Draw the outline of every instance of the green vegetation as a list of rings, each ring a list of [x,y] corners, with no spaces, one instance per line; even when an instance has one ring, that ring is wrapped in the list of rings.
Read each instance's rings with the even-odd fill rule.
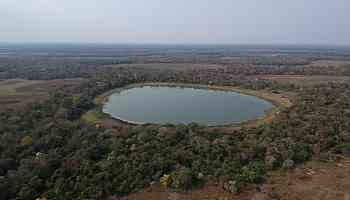
[[[336,153],[345,155],[350,156],[350,143],[346,143],[344,144],[339,144],[334,147],[335,154]]]
[[[81,116],[83,117],[81,117],[83,121],[88,123],[92,125],[100,124],[102,121],[103,116],[104,118],[104,114],[98,111],[90,111],[86,112],[86,113]]]
[[[97,70],[91,66],[87,68],[87,72],[76,66],[63,71],[61,67],[50,67],[40,70],[28,67],[24,69],[13,67],[1,75],[6,78],[19,77],[43,79],[82,77],[89,79],[73,91],[63,88],[52,92],[48,99],[29,104],[23,107],[10,109],[0,112],[0,199],[10,199],[31,200],[44,195],[48,199],[104,199],[110,196],[123,196],[159,182],[171,189],[186,190],[199,186],[209,180],[223,184],[225,189],[231,192],[241,192],[247,185],[262,183],[268,170],[284,167],[288,169],[313,158],[332,159],[338,154],[344,154],[349,151],[350,133],[350,87],[349,83],[331,83],[307,87],[286,84],[277,86],[275,82],[243,76],[237,76],[239,68],[230,68],[225,71],[196,70],[182,71],[153,71],[119,68]],[[269,123],[264,123],[257,127],[236,129],[230,134],[215,131],[209,132],[204,127],[193,124],[186,125],[146,126],[133,126],[125,131],[94,126],[102,120],[100,114],[90,110],[95,108],[94,98],[114,88],[134,83],[157,82],[177,82],[193,84],[210,84],[222,86],[233,86],[257,90],[264,89],[282,93],[288,90],[297,93],[294,106],[280,111],[280,116]],[[278,72],[271,68],[261,68],[243,69],[247,73],[257,74],[271,72],[278,73],[292,66],[278,68]]]
[[[133,128],[127,135],[115,136],[106,130],[82,123],[79,119],[81,115],[84,120],[95,123],[99,121],[99,113],[86,111],[93,107],[92,101],[99,92],[93,92],[96,88],[90,86],[97,81],[88,83],[89,87],[77,99],[58,92],[45,102],[29,105],[26,110],[1,113],[1,152],[1,163],[12,162],[17,164],[12,166],[0,165],[3,178],[0,187],[9,187],[3,195],[7,198],[33,199],[48,191],[48,199],[75,199],[100,198],[110,195],[122,196],[148,186],[154,181],[158,182],[165,174],[169,175],[166,185],[171,188],[188,190],[204,180],[197,177],[210,175],[226,183],[225,188],[232,192],[239,192],[247,185],[263,181],[269,159],[274,161],[273,167],[280,167],[288,160],[298,163],[304,162],[314,156],[336,149],[345,149],[347,145],[338,145],[350,139],[344,130],[350,130],[348,122],[350,117],[344,109],[345,103],[350,101],[350,93],[346,85],[326,85],[315,88],[303,90],[300,94],[295,109],[284,111],[285,117],[263,126],[238,131],[234,134],[209,133],[203,132],[204,128],[195,124],[163,127],[159,128],[140,126]],[[335,99],[334,92],[340,95],[341,101]],[[315,148],[320,146],[320,151],[316,153]]]
[[[28,146],[33,144],[33,140],[31,136],[24,136],[21,140],[20,144],[24,146]]]

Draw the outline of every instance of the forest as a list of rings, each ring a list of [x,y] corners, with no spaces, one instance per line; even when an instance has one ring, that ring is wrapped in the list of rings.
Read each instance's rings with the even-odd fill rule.
[[[225,67],[215,69],[199,68],[182,70],[166,69],[149,69],[141,67],[118,67],[123,61],[63,61],[59,59],[2,58],[0,62],[0,82],[11,79],[44,80],[80,78],[85,79],[74,88],[61,87],[49,92],[47,98],[18,107],[0,109],[0,199],[30,200],[35,199],[65,200],[70,199],[118,199],[153,185],[158,184],[175,191],[186,191],[203,187],[210,182],[215,182],[231,193],[239,193],[253,185],[263,184],[269,171],[280,169],[289,170],[309,160],[320,160],[326,162],[332,162],[350,154],[350,81],[329,81],[311,85],[276,81],[263,77],[263,75],[329,76],[333,77],[350,75],[348,64],[337,66],[310,66],[314,58],[301,58],[296,56],[291,59],[274,59],[270,63],[263,57],[239,61],[245,64],[223,61],[218,63]],[[153,126],[131,126],[122,131],[87,123],[82,119],[82,115],[97,106],[95,101],[96,97],[112,89],[143,82],[169,82],[229,86],[257,90],[264,90],[282,93],[292,93],[293,106],[280,111],[278,117],[271,122],[254,127],[236,129],[230,134],[216,131],[208,132],[206,127],[194,123],[188,124]]]

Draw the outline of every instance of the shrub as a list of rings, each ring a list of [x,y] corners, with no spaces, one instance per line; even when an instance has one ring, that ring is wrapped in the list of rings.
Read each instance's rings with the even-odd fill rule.
[[[350,143],[345,143],[347,144],[340,144],[334,147],[334,152],[338,154],[349,155],[350,155]]]
[[[304,149],[303,149],[301,150],[300,150],[296,152],[295,153],[293,157],[293,161],[294,160],[298,163],[299,163],[309,160],[311,157],[311,153]]]
[[[181,189],[186,190],[191,188],[193,184],[193,177],[194,177],[191,169],[190,168],[182,167],[172,173],[170,177],[171,179],[171,187],[172,187],[176,189]]]
[[[235,192],[240,192],[243,188],[249,184],[257,183],[262,182],[266,173],[266,169],[264,163],[259,161],[260,162],[253,162],[248,165],[243,167],[234,175],[233,180],[227,181],[229,182],[224,185],[224,189],[225,189],[230,192],[237,193]]]
[[[170,175],[166,174],[164,174],[160,179],[160,184],[166,187],[168,187],[170,184]]]
[[[33,144],[33,140],[31,136],[26,136],[22,138],[21,141],[21,145],[24,146],[29,146]]]
[[[266,173],[266,169],[264,163],[259,161],[260,162],[253,162],[248,165],[248,166],[243,168],[243,174],[250,184],[251,183],[257,183],[263,181],[264,176]]]

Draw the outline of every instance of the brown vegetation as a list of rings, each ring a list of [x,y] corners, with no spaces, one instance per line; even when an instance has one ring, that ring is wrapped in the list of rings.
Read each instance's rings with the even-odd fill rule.
[[[346,78],[333,81],[331,77],[342,77],[350,75],[348,66],[308,66],[316,60],[345,60],[350,58],[346,51],[340,54],[330,54],[322,49],[316,53],[295,52],[279,54],[272,50],[261,55],[247,51],[238,53],[225,47],[215,48],[199,48],[194,51],[190,47],[179,50],[174,48],[164,55],[165,47],[146,49],[130,49],[107,55],[109,59],[67,59],[59,53],[51,57],[22,57],[0,58],[0,78],[3,89],[2,94],[5,98],[22,93],[27,96],[16,97],[21,106],[6,104],[12,109],[0,110],[0,199],[16,199],[31,200],[41,196],[48,199],[96,199],[123,198],[200,199],[307,199],[312,197],[330,199],[345,198],[344,192],[349,190],[349,182],[345,177],[349,175],[347,159],[337,163],[338,156],[350,156],[350,103],[350,83]],[[94,98],[112,89],[146,82],[169,82],[206,85],[250,90],[258,96],[260,91],[269,92],[264,98],[271,98],[276,95],[293,94],[293,107],[288,107],[288,101],[282,103],[288,108],[281,110],[279,115],[266,123],[251,127],[247,126],[227,133],[219,129],[210,130],[197,124],[154,126],[139,126],[99,125],[100,113],[87,112],[96,108]],[[197,67],[174,71],[172,65],[163,71],[160,64],[152,69],[137,67],[109,67],[104,65],[131,63],[152,63],[157,62],[222,64],[224,68],[205,68]],[[316,84],[298,84],[301,76],[308,81],[310,76],[327,76],[327,80]],[[302,165],[311,160],[321,160],[331,163],[324,165],[320,162]],[[67,78],[85,78],[71,84]],[[34,80],[25,86],[19,84],[28,80]],[[136,193],[150,187],[155,193],[147,191]],[[33,102],[21,102],[30,98]],[[167,189],[157,187],[160,183]],[[297,79],[294,83],[290,81],[293,77]],[[7,80],[22,78],[26,80]]]
[[[9,80],[4,80],[0,82],[0,102],[1,106],[0,109],[10,108],[14,108],[20,106],[26,105],[26,104],[34,102],[41,101],[48,98],[50,92],[64,88],[67,90],[74,90],[78,85],[82,83],[83,79],[61,79],[44,81],[42,80],[36,80],[14,79],[7,79]]]
[[[119,200],[161,200],[165,199],[174,200],[275,200],[273,199],[285,200],[346,200],[350,198],[350,182],[348,178],[350,174],[350,159],[344,159],[334,163],[330,163],[318,161],[311,161],[292,170],[281,170],[270,173],[266,183],[256,188],[251,188],[244,192],[237,194],[233,194],[228,192],[223,189],[222,185],[209,184],[204,188],[198,189],[188,192],[182,192],[170,191],[165,188],[158,185],[148,188],[143,191],[130,195],[126,198],[122,198]]]

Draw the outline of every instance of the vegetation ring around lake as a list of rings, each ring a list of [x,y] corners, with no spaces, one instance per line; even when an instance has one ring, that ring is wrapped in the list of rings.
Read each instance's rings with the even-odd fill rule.
[[[165,83],[154,82],[150,83],[131,84],[124,87],[114,89],[97,97],[94,102],[99,106],[99,112],[109,115],[109,117],[126,124],[137,125],[154,124],[187,124],[192,122],[209,127],[233,127],[258,125],[272,121],[281,109],[290,107],[292,103],[285,95],[274,93],[267,91],[251,90],[227,86],[222,86],[176,83]],[[206,103],[207,98],[212,98],[211,102],[215,99],[219,101],[215,105]],[[220,105],[220,101],[227,101],[233,105],[227,107]],[[175,114],[167,111],[171,108],[176,112],[182,109],[182,113]],[[160,116],[155,116],[150,120],[149,113],[153,114],[158,111]],[[198,113],[189,115],[187,109],[193,109]],[[158,104],[150,105],[152,109],[143,103],[150,104],[154,101],[159,101]],[[184,100],[184,104],[188,103],[193,105],[179,105],[178,100]],[[146,101],[141,101],[137,96],[141,94],[142,98],[146,98]],[[129,108],[137,106],[139,109],[131,109]],[[198,103],[191,104],[192,99]],[[171,93],[168,88],[171,88]],[[197,113],[191,111],[190,113]]]

